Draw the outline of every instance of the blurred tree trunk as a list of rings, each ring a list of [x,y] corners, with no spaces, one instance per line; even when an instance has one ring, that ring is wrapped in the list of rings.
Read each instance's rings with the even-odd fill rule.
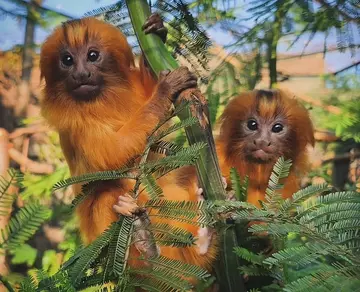
[[[1,128],[0,129],[0,175],[6,177],[7,172],[9,165],[8,147],[9,143],[9,137],[8,133],[5,129]],[[7,275],[9,271],[8,268],[6,261],[6,255],[1,253],[0,258],[0,275]],[[0,216],[0,230],[4,229],[8,223],[9,217],[9,216]],[[0,285],[0,291],[7,291],[5,287],[1,284]],[[9,215],[10,215],[10,209],[9,211]]]
[[[26,24],[24,43],[22,55],[22,69],[21,82],[19,86],[19,96],[16,108],[15,109],[15,114],[19,117],[26,117],[26,110],[31,98],[30,83],[31,79],[31,75],[33,67],[34,45],[35,30],[37,17],[36,12],[36,6],[40,6],[43,0],[31,0],[28,8]]]
[[[279,41],[282,36],[284,21],[287,13],[292,4],[290,1],[279,1],[277,4],[277,9],[275,13],[275,17],[273,22],[271,25],[270,31],[266,37],[267,41],[267,53],[269,73],[269,80],[270,78],[269,88],[275,87],[277,83],[277,48]]]

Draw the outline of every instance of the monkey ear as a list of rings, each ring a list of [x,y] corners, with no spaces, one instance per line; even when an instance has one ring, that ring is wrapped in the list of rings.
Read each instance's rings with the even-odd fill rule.
[[[306,131],[301,134],[304,135],[305,141],[306,139],[306,144],[310,144],[313,148],[315,145],[315,140],[314,131],[314,127],[310,117],[309,112],[306,112],[306,117],[303,121],[303,124],[302,131]]]

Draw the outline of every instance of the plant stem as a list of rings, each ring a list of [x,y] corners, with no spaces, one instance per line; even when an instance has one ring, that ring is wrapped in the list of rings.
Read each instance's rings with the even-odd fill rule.
[[[197,160],[195,164],[200,185],[203,189],[207,199],[214,200],[224,200],[226,195],[222,182],[220,170],[210,123],[208,106],[205,98],[201,95],[200,91],[192,91],[187,97],[191,99],[192,105],[183,110],[178,113],[178,117],[183,121],[193,116],[200,122],[186,128],[186,135],[190,145],[199,142],[206,142],[208,146],[201,150],[200,156]],[[146,0],[126,0],[126,2],[133,27],[145,58],[153,72],[157,77],[162,70],[173,70],[179,67],[175,59],[172,57],[159,37],[153,34],[147,35],[143,32],[142,27],[146,20],[151,14],[149,6]],[[246,291],[244,286],[242,277],[238,271],[238,267],[231,259],[235,258],[233,251],[235,246],[238,246],[237,239],[234,228],[227,228],[221,242],[219,260],[217,264],[217,271],[221,271],[218,275],[220,291]],[[185,97],[185,92],[178,98]],[[179,104],[175,104],[175,108],[179,107]],[[225,273],[226,277],[219,277]]]

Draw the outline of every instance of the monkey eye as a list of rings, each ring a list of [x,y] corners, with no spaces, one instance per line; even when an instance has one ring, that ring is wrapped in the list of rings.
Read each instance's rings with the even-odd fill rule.
[[[284,126],[282,124],[279,123],[275,124],[272,128],[272,132],[277,133],[281,132],[283,130]]]
[[[88,57],[87,55],[89,61],[91,62],[95,62],[99,57],[99,52],[94,50],[90,50],[88,53]]]
[[[71,55],[67,54],[63,56],[61,60],[62,64],[68,67],[72,66],[74,62],[73,57]]]
[[[256,121],[254,120],[250,120],[247,122],[247,126],[249,130],[254,131],[258,129],[258,125]]]

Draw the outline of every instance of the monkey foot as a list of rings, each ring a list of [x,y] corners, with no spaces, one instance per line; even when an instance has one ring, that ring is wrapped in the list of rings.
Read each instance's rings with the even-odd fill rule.
[[[127,193],[126,194],[119,196],[118,201],[113,207],[114,211],[119,214],[125,216],[131,216],[143,213],[144,210],[137,205],[136,201],[132,196]]]

